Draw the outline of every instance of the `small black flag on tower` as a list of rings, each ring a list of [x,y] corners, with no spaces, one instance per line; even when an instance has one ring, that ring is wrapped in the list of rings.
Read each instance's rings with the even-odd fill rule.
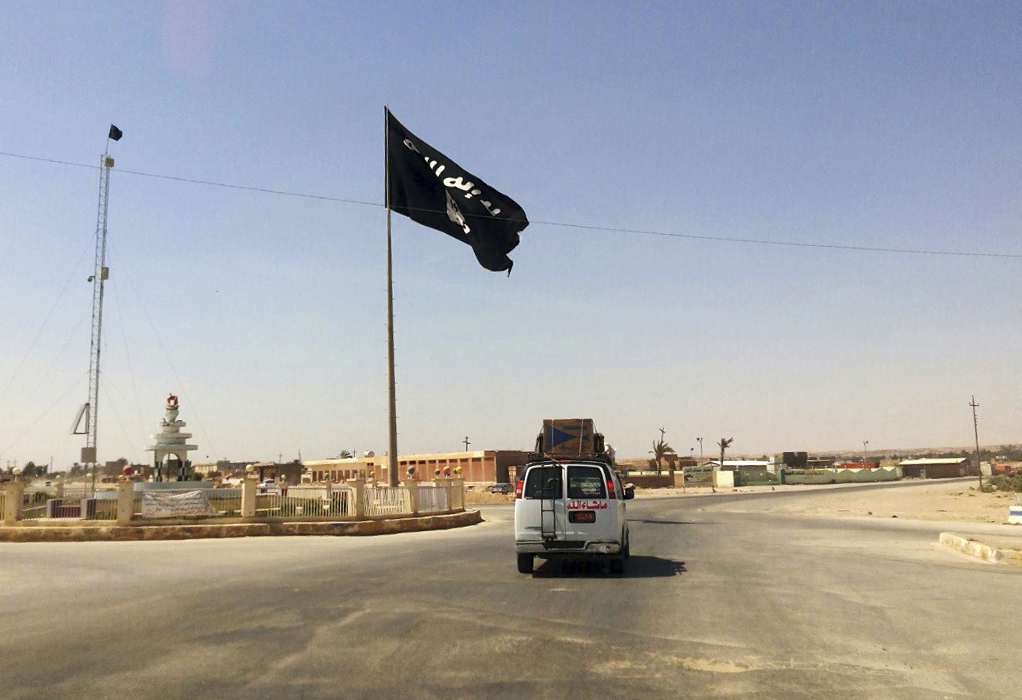
[[[112,140],[117,141],[123,136],[123,132],[119,128],[112,124],[110,127],[108,138]]]
[[[391,209],[419,223],[443,232],[471,246],[480,264],[490,271],[510,271],[513,264],[507,255],[520,242],[519,233],[529,224],[522,206],[460,167],[450,159],[408,131],[388,110],[387,114],[388,142],[387,164],[389,185],[388,200]]]

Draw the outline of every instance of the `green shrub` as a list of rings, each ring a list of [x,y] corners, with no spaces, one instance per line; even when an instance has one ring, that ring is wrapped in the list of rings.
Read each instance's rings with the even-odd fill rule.
[[[1022,492],[1022,474],[1015,474],[1014,476],[998,475],[990,478],[986,483],[983,491],[992,490],[1011,492]]]

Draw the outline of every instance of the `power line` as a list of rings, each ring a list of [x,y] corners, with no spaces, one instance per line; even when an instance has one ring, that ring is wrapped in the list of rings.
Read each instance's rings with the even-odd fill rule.
[[[152,332],[177,383],[178,391],[185,402],[191,402],[190,398],[185,390],[185,385],[177,371],[163,342],[150,316],[139,292],[130,274],[125,274],[141,310]],[[205,439],[209,443],[212,452],[219,453],[204,426],[200,417],[201,413],[197,406],[194,413],[195,420]]]
[[[252,186],[241,185],[205,180],[123,169],[118,168],[118,173],[214,187],[247,191],[323,201],[379,207],[383,207],[383,203],[341,198]],[[98,169],[95,165],[85,164],[0,151],[0,156],[9,157],[75,167]]]
[[[541,220],[533,220],[531,224],[594,231],[674,238],[721,243],[747,244],[890,254],[1011,259],[1022,259],[1022,254],[936,250],[787,241],[684,233],[615,227]],[[384,208],[384,203],[252,186],[241,185],[140,171],[118,169],[118,173],[192,184],[313,200]],[[96,170],[99,166],[1,151],[0,156]]]
[[[142,413],[133,369],[130,356],[130,345],[128,341],[119,297],[116,291],[116,285],[111,285],[111,298],[114,302],[122,335],[125,357],[134,398],[136,411],[143,440],[145,436],[145,424],[142,417]]]
[[[73,384],[29,425],[24,430],[21,434],[8,444],[2,454],[7,454],[15,445],[59,404],[80,384],[82,380],[88,377],[88,372],[86,372]]]
[[[0,391],[0,404],[1,406],[11,386],[19,375],[22,368],[35,347],[43,331],[50,320],[68,288],[72,280],[78,272],[78,268],[88,252],[91,246],[87,246],[69,273],[68,277],[53,304],[29,345],[27,350],[2,391]]]
[[[884,247],[785,241],[679,233],[648,230],[619,228],[545,221],[533,221],[532,223],[562,227],[601,231],[677,238],[718,242],[826,249],[862,252],[959,257],[977,257],[1022,259],[1022,254],[951,251],[916,249],[888,248]]]

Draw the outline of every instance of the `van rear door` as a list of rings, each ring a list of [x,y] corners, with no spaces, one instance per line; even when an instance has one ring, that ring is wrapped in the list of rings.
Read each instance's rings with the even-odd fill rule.
[[[567,495],[566,508],[567,514],[566,539],[578,541],[617,540],[619,535],[617,531],[619,518],[616,508],[616,502],[609,499],[616,499],[613,482],[608,483],[609,479],[602,468],[597,465],[568,465],[567,470]]]
[[[559,465],[542,465],[532,467],[527,473],[523,489],[523,500],[522,507],[529,510],[525,520],[539,523],[542,538],[548,541],[565,539],[566,514],[564,504],[564,490],[563,467]]]

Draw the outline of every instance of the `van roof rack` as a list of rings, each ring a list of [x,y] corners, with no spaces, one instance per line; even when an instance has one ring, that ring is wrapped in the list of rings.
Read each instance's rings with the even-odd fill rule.
[[[611,462],[609,456],[605,454],[565,455],[550,455],[542,453],[530,452],[528,455],[528,463],[541,462],[551,462],[555,463],[584,461],[585,462],[599,462],[610,466]]]

